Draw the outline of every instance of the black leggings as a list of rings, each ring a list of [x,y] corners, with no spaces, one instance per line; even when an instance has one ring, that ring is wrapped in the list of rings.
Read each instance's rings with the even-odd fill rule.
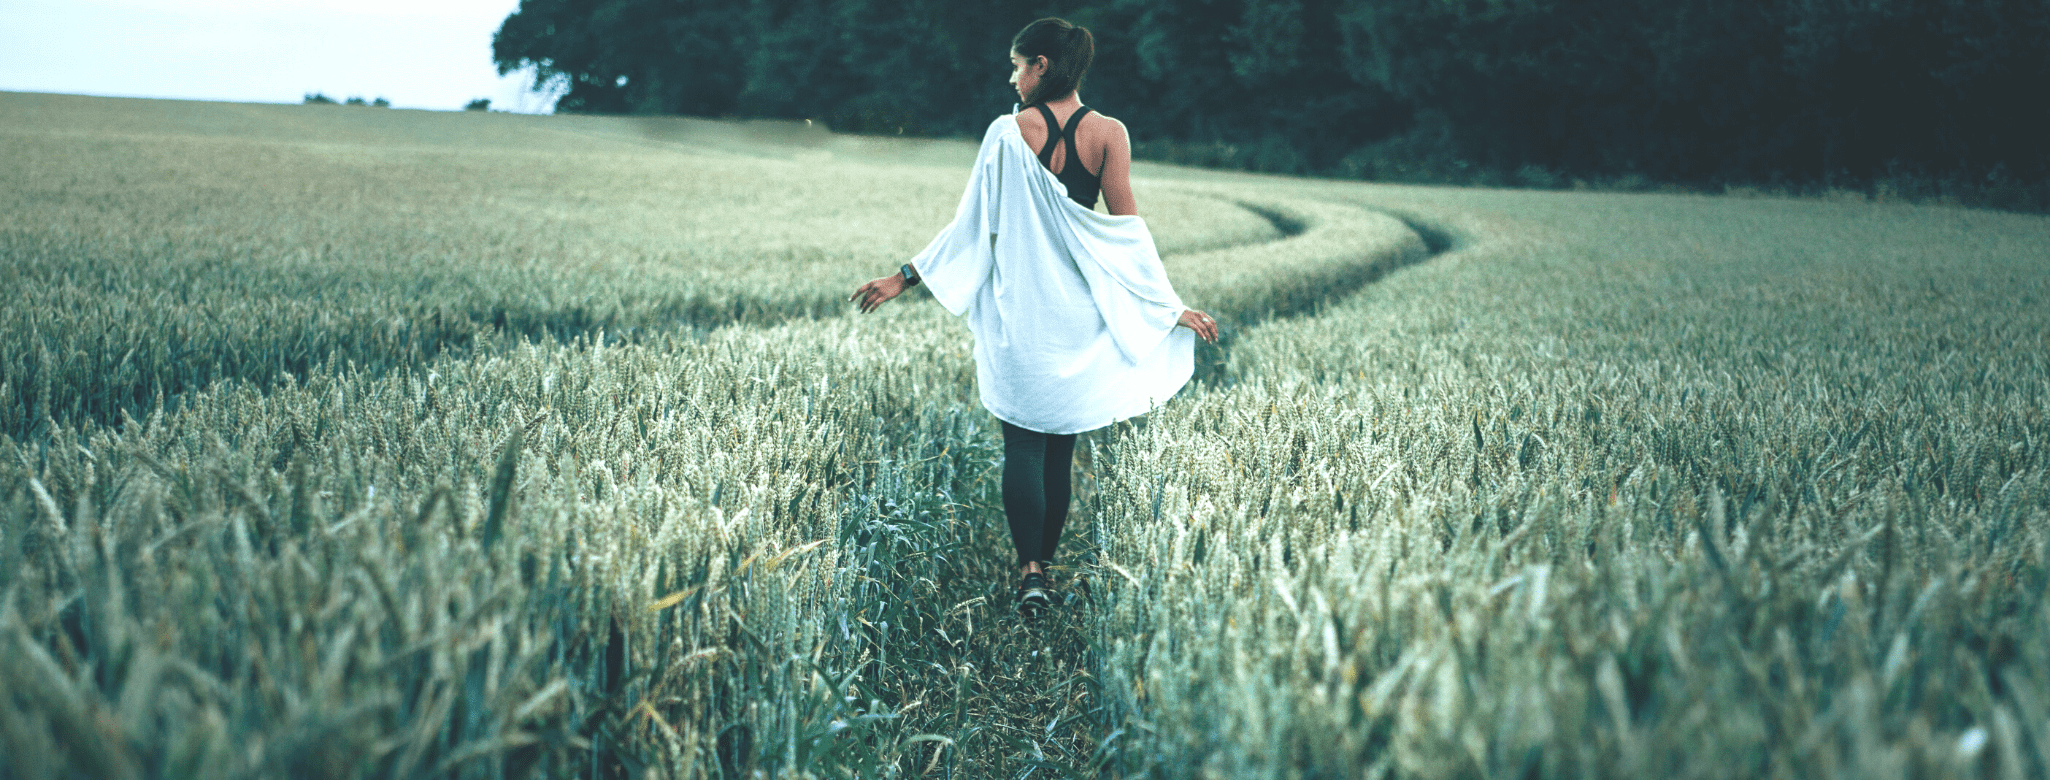
[[[1033,561],[1051,564],[1068,512],[1072,487],[1071,469],[1076,436],[1040,433],[1001,421],[1005,450],[1002,490],[1006,514],[1021,566]]]

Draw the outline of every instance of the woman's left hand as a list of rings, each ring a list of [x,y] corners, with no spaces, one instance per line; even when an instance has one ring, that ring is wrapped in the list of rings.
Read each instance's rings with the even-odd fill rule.
[[[1204,312],[1191,309],[1187,309],[1182,312],[1178,321],[1178,325],[1189,328],[1208,343],[1216,344],[1218,336],[1217,324],[1212,317]]]
[[[900,295],[907,287],[902,272],[888,277],[875,279],[860,286],[848,300],[859,301],[860,310],[864,313],[872,312],[883,303]]]

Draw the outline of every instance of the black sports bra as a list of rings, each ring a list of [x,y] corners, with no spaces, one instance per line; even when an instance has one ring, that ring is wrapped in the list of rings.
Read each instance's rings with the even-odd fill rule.
[[[1079,147],[1075,139],[1075,132],[1083,116],[1092,110],[1084,105],[1071,115],[1065,128],[1061,128],[1053,112],[1043,104],[1034,104],[1043,115],[1049,132],[1047,141],[1038,154],[1040,162],[1051,171],[1052,155],[1057,143],[1065,139],[1068,146],[1068,152],[1063,169],[1053,175],[1065,185],[1070,198],[1086,208],[1094,209],[1100,193],[1100,176],[1090,174],[1080,160]]]

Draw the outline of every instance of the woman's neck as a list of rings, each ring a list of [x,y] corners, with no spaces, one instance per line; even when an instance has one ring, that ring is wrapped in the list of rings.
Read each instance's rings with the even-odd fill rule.
[[[1081,104],[1078,91],[1071,91],[1066,96],[1059,98],[1041,101],[1041,104],[1045,105],[1049,108],[1057,109],[1068,108],[1078,108]]]

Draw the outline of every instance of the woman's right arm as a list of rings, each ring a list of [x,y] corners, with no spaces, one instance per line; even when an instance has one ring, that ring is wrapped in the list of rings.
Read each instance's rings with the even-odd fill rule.
[[[1108,140],[1104,162],[1100,170],[1101,189],[1105,204],[1110,214],[1116,216],[1136,216],[1138,211],[1130,180],[1131,150],[1128,132],[1122,122],[1104,116],[1113,124],[1114,132]],[[1189,328],[1205,341],[1215,344],[1219,336],[1216,321],[1208,313],[1185,308],[1178,317],[1177,325]]]
[[[1104,202],[1110,214],[1116,216],[1136,216],[1138,212],[1130,181],[1131,151],[1129,137],[1124,125],[1117,120],[1103,117],[1111,122],[1113,129],[1107,140],[1104,160],[1099,175]]]
[[[1211,316],[1201,311],[1185,308],[1179,316],[1177,324],[1182,327],[1190,328],[1197,336],[1210,343],[1215,344],[1218,338],[1217,324]]]

